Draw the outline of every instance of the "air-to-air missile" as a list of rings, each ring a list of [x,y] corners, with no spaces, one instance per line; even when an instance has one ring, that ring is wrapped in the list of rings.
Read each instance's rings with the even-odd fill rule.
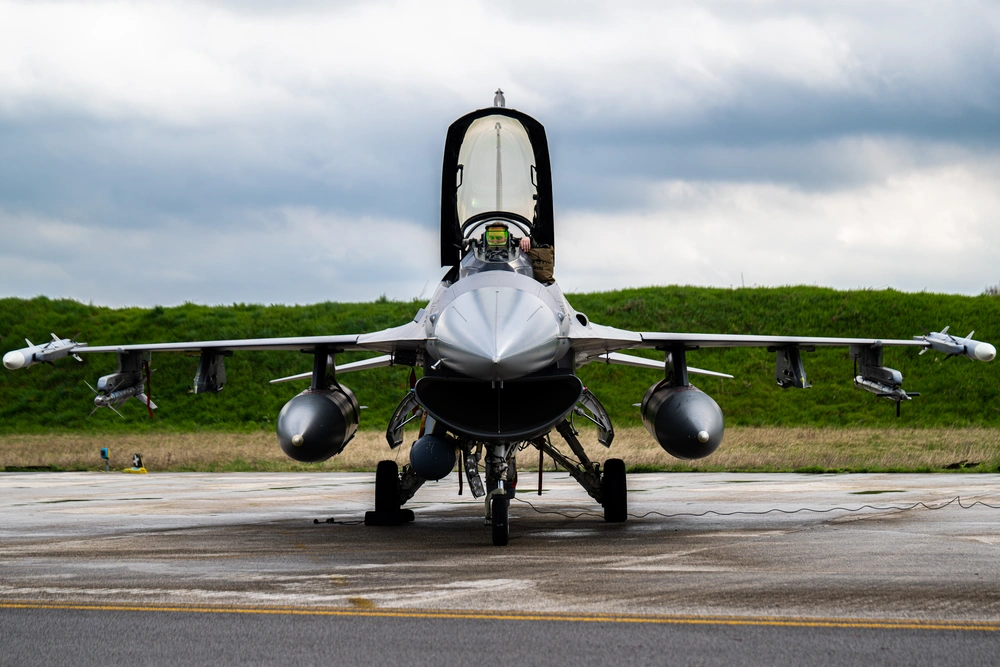
[[[855,377],[855,386],[870,392],[878,396],[888,398],[898,402],[904,400],[912,400],[912,396],[920,396],[919,392],[907,392],[897,385],[896,386],[883,383],[859,375]]]
[[[145,388],[148,381],[148,360],[144,360],[141,354],[119,354],[119,368],[117,372],[103,376],[98,379],[96,389],[87,382],[87,386],[95,393],[95,411],[101,407],[108,407],[117,413],[116,408],[129,399],[133,397],[145,404],[149,410],[158,408],[145,393]]]
[[[145,394],[144,382],[139,382],[138,384],[116,390],[106,394],[97,393],[94,400],[95,406],[100,407],[118,406],[129,398],[135,397],[143,403],[148,405],[151,409],[156,409],[157,406],[149,400]]]
[[[964,355],[974,360],[983,361],[992,361],[996,355],[996,348],[991,344],[974,340],[970,337],[976,332],[971,332],[965,337],[956,337],[949,334],[947,325],[941,332],[930,332],[923,336],[914,336],[914,340],[923,340],[929,345],[929,349],[951,356]],[[920,354],[926,352],[928,348],[924,348]]]
[[[69,338],[61,339],[52,333],[52,340],[44,345],[35,345],[25,338],[28,347],[8,352],[3,357],[3,365],[9,370],[24,368],[40,363],[50,363],[58,359],[68,356],[72,356],[78,361],[83,361],[80,357],[72,352],[75,348],[86,346],[86,343],[79,343]]]

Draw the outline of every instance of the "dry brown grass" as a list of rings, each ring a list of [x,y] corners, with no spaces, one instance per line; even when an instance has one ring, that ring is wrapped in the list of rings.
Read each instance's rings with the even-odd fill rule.
[[[669,457],[642,428],[620,429],[610,451],[599,446],[591,430],[580,433],[589,455],[596,460],[623,458],[632,470],[789,471],[793,470],[888,471],[932,471],[965,461],[972,464],[965,469],[995,472],[1000,464],[1000,429],[891,429],[728,428],[722,448],[708,458],[687,462]],[[396,459],[401,465],[408,461],[408,445],[390,451],[381,432],[359,432],[343,453],[321,464],[299,464],[285,457],[271,432],[241,433],[185,433],[113,437],[97,435],[0,435],[0,468],[45,467],[60,470],[103,470],[99,448],[110,447],[112,468],[130,467],[132,452],[141,452],[146,468],[153,471],[282,471],[305,470],[348,471],[373,470],[379,459]],[[537,471],[537,454],[533,449],[522,456],[518,468]],[[407,433],[406,442],[413,441],[415,433]]]

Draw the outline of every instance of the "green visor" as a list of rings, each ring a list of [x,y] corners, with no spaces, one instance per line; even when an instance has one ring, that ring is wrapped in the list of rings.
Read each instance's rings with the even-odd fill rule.
[[[499,247],[506,246],[509,238],[509,230],[505,227],[491,227],[486,229],[486,242],[488,246],[495,247]]]

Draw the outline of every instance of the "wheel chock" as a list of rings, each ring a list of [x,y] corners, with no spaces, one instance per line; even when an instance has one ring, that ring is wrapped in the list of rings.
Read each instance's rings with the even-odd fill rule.
[[[414,521],[415,516],[412,510],[408,509],[401,509],[397,511],[367,511],[365,514],[365,526],[395,526]]]

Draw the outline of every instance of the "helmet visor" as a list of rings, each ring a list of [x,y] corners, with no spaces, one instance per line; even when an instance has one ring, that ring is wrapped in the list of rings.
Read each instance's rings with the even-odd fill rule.
[[[508,241],[509,231],[504,227],[492,227],[486,229],[486,241],[488,246],[495,247],[506,246]]]

